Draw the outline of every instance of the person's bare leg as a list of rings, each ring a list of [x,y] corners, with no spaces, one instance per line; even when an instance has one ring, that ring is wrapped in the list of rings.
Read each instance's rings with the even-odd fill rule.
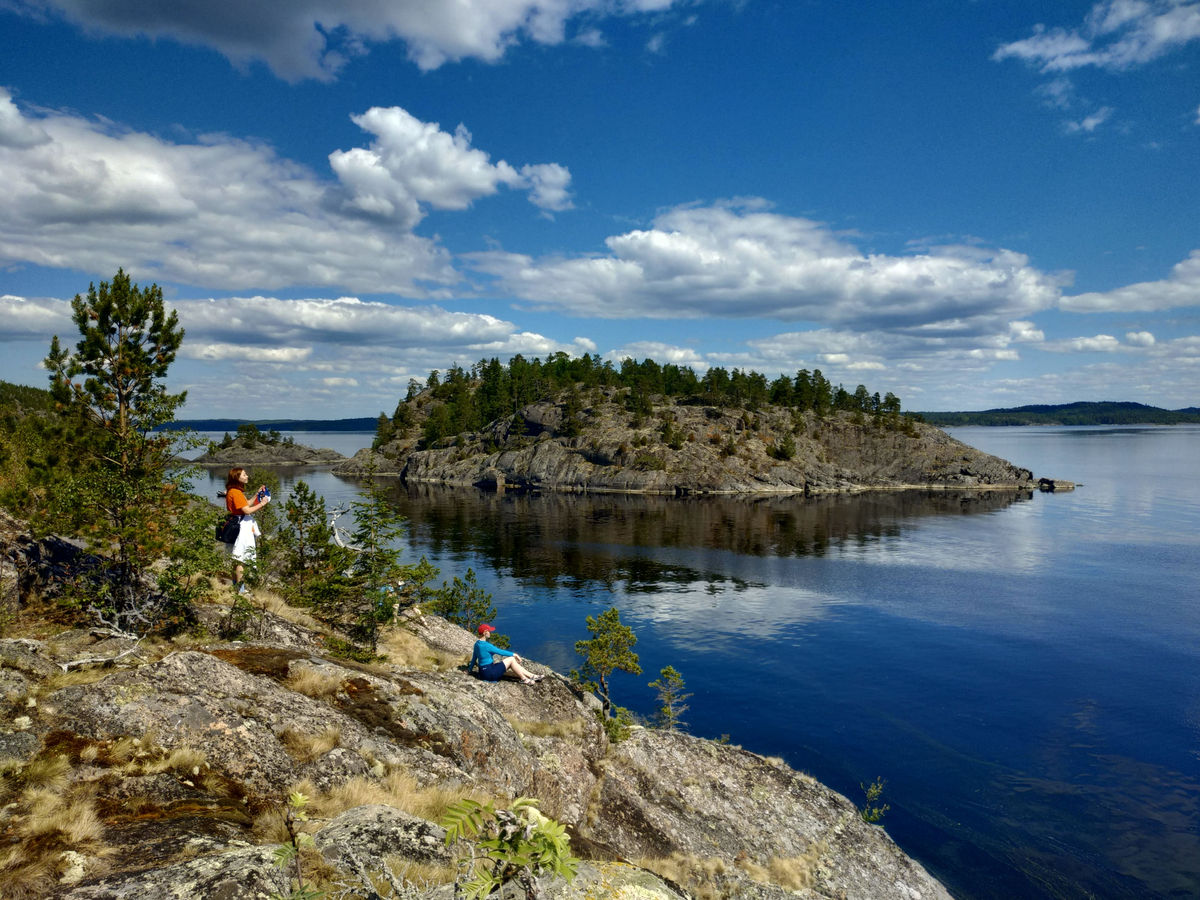
[[[537,681],[538,679],[521,666],[519,662],[512,657],[505,657],[503,660],[507,672],[515,675],[525,683],[531,683]]]

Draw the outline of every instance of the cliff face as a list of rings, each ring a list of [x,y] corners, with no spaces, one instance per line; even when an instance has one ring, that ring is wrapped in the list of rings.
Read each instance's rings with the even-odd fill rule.
[[[575,852],[588,858],[573,884],[546,879],[545,897],[686,897],[680,886],[647,870],[704,874],[711,897],[946,898],[944,888],[896,846],[882,829],[864,823],[850,801],[782,764],[739,748],[659,730],[638,730],[626,741],[612,745],[595,717],[597,702],[551,671],[538,685],[479,682],[463,672],[472,636],[439,618],[415,615],[390,632],[394,663],[364,666],[330,658],[318,632],[263,611],[255,624],[256,639],[230,643],[194,642],[140,649],[112,666],[72,666],[72,660],[118,656],[132,642],[79,629],[35,639],[0,640],[0,690],[7,712],[0,729],[6,796],[0,819],[7,879],[31,866],[24,895],[8,884],[8,895],[82,898],[259,898],[287,889],[270,845],[281,842],[278,806],[297,785],[315,799],[309,829],[316,847],[305,865],[333,881],[354,870],[424,866],[403,897],[450,897],[454,866],[441,829],[420,804],[435,790],[442,796],[538,797],[543,812],[571,828]],[[44,807],[57,804],[89,828],[45,823]],[[226,610],[207,606],[201,613],[214,625]]]
[[[495,423],[485,432],[464,434],[420,450],[416,427],[373,454],[365,450],[333,470],[340,474],[361,474],[373,462],[379,474],[397,474],[410,483],[436,483],[570,491],[676,493],[815,493],[913,487],[932,488],[1029,487],[1033,473],[964,445],[932,426],[837,413],[822,417],[771,406],[752,412],[691,405],[661,405],[649,416],[633,417],[615,402],[603,401],[570,416],[562,405],[544,402],[525,407],[514,420]]]

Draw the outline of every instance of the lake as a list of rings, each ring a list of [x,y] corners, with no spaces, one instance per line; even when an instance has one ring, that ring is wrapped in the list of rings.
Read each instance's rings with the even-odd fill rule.
[[[578,664],[573,642],[587,637],[585,619],[615,604],[637,635],[643,675],[614,675],[613,700],[645,716],[655,708],[650,682],[669,663],[681,672],[691,693],[687,730],[779,756],[862,804],[861,785],[885,779],[886,830],[961,898],[1064,897],[1148,897],[1200,896],[1200,426],[1087,428],[956,428],[953,436],[1041,475],[1078,481],[1074,493],[874,493],[855,497],[702,499],[571,495],[490,495],[471,490],[397,488],[394,499],[408,519],[407,558],[426,554],[447,579],[471,566],[499,609],[496,623],[520,652],[565,672]],[[298,475],[335,504],[355,496],[356,486],[324,471],[286,472],[285,491]],[[370,443],[370,435],[296,435],[296,440],[351,452]]]

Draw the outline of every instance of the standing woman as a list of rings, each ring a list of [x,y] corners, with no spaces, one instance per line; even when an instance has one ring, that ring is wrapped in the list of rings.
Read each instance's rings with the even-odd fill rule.
[[[258,493],[263,499],[250,503],[243,489],[250,478],[245,468],[237,467],[229,471],[226,484],[226,504],[228,513],[240,516],[240,526],[237,538],[233,545],[228,545],[233,559],[232,586],[236,593],[242,595],[248,594],[248,590],[243,580],[244,570],[243,563],[254,564],[256,557],[256,537],[259,532],[252,514],[270,502],[270,494],[264,494],[264,486],[260,486]]]

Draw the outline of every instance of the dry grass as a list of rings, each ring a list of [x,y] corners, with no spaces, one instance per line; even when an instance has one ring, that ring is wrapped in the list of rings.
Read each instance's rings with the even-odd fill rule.
[[[143,761],[141,765],[141,770],[143,774],[151,775],[166,772],[173,772],[183,775],[198,776],[202,767],[207,765],[206,755],[201,751],[187,746],[182,746],[169,751],[159,751],[163,755]]]
[[[7,807],[11,814],[6,832],[15,842],[0,852],[0,897],[16,900],[45,896],[57,883],[66,866],[65,851],[72,850],[94,860],[113,852],[103,844],[104,828],[94,806],[91,789],[64,790],[62,786],[47,787],[44,783],[39,786],[26,786],[18,800]]]
[[[132,737],[126,736],[119,739],[107,748],[107,756],[112,760],[121,763],[129,763],[139,751],[142,742]]]
[[[309,697],[320,700],[326,700],[335,695],[342,689],[343,679],[341,672],[327,672],[318,667],[307,666],[290,672],[285,684],[291,690]]]
[[[562,722],[531,721],[508,718],[509,724],[519,733],[536,737],[553,737],[569,739],[576,739],[581,737],[589,731],[589,723],[583,719],[579,719]]]
[[[22,794],[22,803],[28,810],[16,827],[17,833],[27,839],[59,832],[67,844],[73,847],[102,840],[104,831],[102,823],[92,804],[92,796],[75,794],[65,795],[58,791],[37,788],[28,790]]]
[[[467,797],[482,803],[504,801],[478,790],[467,787],[450,788],[437,786],[425,787],[404,772],[393,772],[380,779],[361,777],[352,778],[323,792],[307,779],[297,783],[288,792],[300,792],[309,798],[306,810],[311,819],[329,819],[356,807],[368,805],[384,805],[399,809],[429,821],[439,822],[450,806]],[[255,819],[252,831],[261,843],[281,843],[287,840],[280,811],[275,810],[264,813]]]
[[[676,853],[669,857],[637,860],[636,864],[683,886],[699,900],[724,900],[737,894],[738,890],[736,882],[723,876],[735,874],[734,867],[719,858],[703,858]],[[809,890],[814,886],[820,858],[827,851],[824,842],[817,842],[799,857],[771,858],[764,866],[747,858],[736,861],[736,869],[760,884],[777,886],[789,891]]]
[[[21,770],[18,777],[26,789],[42,789],[61,792],[68,785],[71,768],[70,759],[65,755],[58,754],[51,756],[41,756],[36,758]]]
[[[279,737],[287,753],[299,763],[308,763],[317,760],[335,748],[341,746],[342,734],[339,728],[330,726],[318,735],[310,735],[289,729],[281,733]]]
[[[465,662],[465,657],[447,653],[431,647],[410,631],[403,627],[390,627],[383,630],[379,643],[379,650],[386,655],[390,663],[406,668],[429,671],[453,669]]]
[[[440,865],[413,861],[398,855],[393,854],[384,856],[384,861],[397,880],[404,884],[411,885],[421,890],[454,883],[457,874],[456,867],[450,864]]]
[[[37,693],[44,696],[64,688],[72,686],[93,684],[103,680],[115,670],[100,666],[96,666],[89,668],[79,668],[66,672],[54,674],[50,676],[38,686]]]
[[[279,617],[309,630],[324,633],[325,627],[304,610],[288,605],[282,597],[271,591],[260,586],[254,590],[254,601],[256,606]]]
[[[806,853],[796,857],[782,858],[774,858],[769,861],[768,868],[771,882],[792,891],[813,887],[819,862],[826,849],[823,844],[818,843],[813,845]]]
[[[723,860],[714,857],[704,858],[677,853],[665,858],[645,858],[634,861],[635,865],[642,867],[682,886],[698,900],[726,900],[731,896],[728,890],[724,890],[715,882],[729,871],[729,867]]]

